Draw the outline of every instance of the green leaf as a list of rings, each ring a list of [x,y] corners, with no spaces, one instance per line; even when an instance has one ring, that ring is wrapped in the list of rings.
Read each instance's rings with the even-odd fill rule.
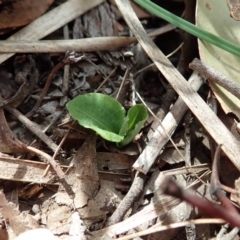
[[[79,96],[68,102],[66,106],[71,116],[79,122],[79,124],[86,128],[90,128],[99,134],[103,138],[109,141],[116,142],[123,140],[124,136],[119,135],[120,129],[124,120],[125,114],[125,110],[119,102],[113,98],[109,96],[103,94],[97,93],[90,93],[83,95]]]
[[[148,118],[148,114],[146,109],[143,104],[139,104],[130,108],[126,117],[125,118],[121,128],[119,132],[120,135],[124,135],[126,137],[120,142],[116,144],[120,147],[121,147],[126,145],[133,140],[137,133],[139,132],[147,118]]]

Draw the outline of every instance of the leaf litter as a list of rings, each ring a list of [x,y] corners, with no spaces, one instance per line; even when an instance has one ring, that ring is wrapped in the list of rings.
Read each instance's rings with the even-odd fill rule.
[[[187,109],[180,97],[176,102],[176,95],[171,85],[167,83],[166,79],[153,65],[139,43],[111,51],[99,51],[88,53],[77,53],[69,52],[65,55],[54,52],[49,54],[20,54],[9,59],[10,54],[1,54],[0,58],[2,63],[0,71],[1,123],[0,147],[1,187],[1,211],[2,218],[0,235],[2,239],[15,239],[19,234],[31,229],[46,228],[59,239],[130,239],[136,237],[143,239],[195,239],[201,237],[208,239],[214,237],[219,228],[214,228],[200,211],[184,202],[180,203],[178,199],[164,195],[162,189],[165,179],[171,176],[184,188],[189,188],[197,194],[217,204],[210,196],[209,185],[212,156],[215,151],[210,142],[208,133],[195,117],[187,112],[188,117],[182,117]],[[113,144],[104,141],[90,130],[84,129],[70,118],[65,107],[66,102],[78,95],[96,91],[115,97],[120,95],[121,103],[127,108],[139,103],[142,97],[152,113],[157,115],[160,121],[151,116],[133,142],[120,149]],[[77,10],[72,16],[67,16],[64,24],[58,20],[53,20],[58,23],[47,38],[59,39],[63,38],[60,28],[66,24],[64,28],[68,29],[70,38],[76,39],[81,38],[115,36],[129,36],[130,29],[123,19],[125,13],[118,9],[115,4],[103,1],[84,2],[86,10],[77,9],[77,1],[71,0],[58,6],[53,5],[47,14],[57,16],[54,10],[64,8],[65,12]],[[141,12],[143,26],[149,32],[158,32],[159,25],[162,35],[152,37],[160,49],[167,53],[182,43],[177,30],[164,28],[165,22],[153,18],[147,13]],[[239,170],[224,154],[220,160],[223,167],[219,169],[222,187],[231,194],[231,198],[235,203],[239,204],[238,187]],[[178,51],[168,58],[187,80],[191,74],[187,66],[189,62],[183,64],[182,57],[187,61],[187,53],[182,54]],[[183,0],[169,4],[160,1],[165,7],[178,14],[180,9],[184,10]],[[228,121],[229,117],[219,110],[219,117],[225,121],[225,125],[230,129],[234,126],[234,121]],[[173,223],[183,223],[182,228],[170,228],[164,232],[157,229]],[[206,100],[209,89],[205,83],[200,89],[200,95]],[[31,25],[22,29],[16,36],[23,34],[32,34]],[[47,37],[39,27],[40,33],[36,33],[28,40]],[[195,88],[197,90],[203,82],[195,73],[190,81],[200,81]],[[67,57],[71,58],[68,71],[64,63]],[[201,219],[205,225],[194,224],[195,219]],[[210,222],[222,224],[222,220],[212,218]],[[40,102],[41,96],[47,83],[49,87]],[[197,46],[189,45],[182,50],[187,51]],[[45,15],[36,20],[41,22]],[[184,42],[188,38],[184,34]],[[191,11],[187,4],[186,10]]]

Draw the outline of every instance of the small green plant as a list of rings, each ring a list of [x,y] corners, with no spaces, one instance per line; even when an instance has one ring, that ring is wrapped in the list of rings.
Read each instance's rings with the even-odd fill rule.
[[[147,111],[143,104],[138,104],[130,108],[127,114],[123,106],[115,99],[109,96],[103,94],[97,93],[90,93],[79,96],[68,102],[66,106],[71,116],[82,126],[93,130],[97,133],[103,138],[107,140],[112,142],[116,142],[117,146],[121,147],[126,145],[133,140],[136,135],[140,130],[148,117]]]

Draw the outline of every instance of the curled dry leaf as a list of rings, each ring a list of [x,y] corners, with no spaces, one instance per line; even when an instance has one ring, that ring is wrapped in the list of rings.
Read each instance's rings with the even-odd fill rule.
[[[234,20],[239,21],[240,21],[240,0],[227,0],[227,3],[230,11],[230,15]]]
[[[3,109],[4,108],[0,108],[0,148],[0,152],[9,153],[21,153],[28,152],[28,151],[23,143],[13,136],[13,134],[9,128],[9,127],[6,121],[5,116]]]

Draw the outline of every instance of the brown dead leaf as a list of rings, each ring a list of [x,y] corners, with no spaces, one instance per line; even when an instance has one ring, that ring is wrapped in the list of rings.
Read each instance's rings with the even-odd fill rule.
[[[227,0],[227,3],[230,11],[230,15],[234,20],[239,21],[240,21],[240,0]]]
[[[74,203],[76,208],[81,208],[87,205],[88,201],[96,196],[100,187],[98,172],[97,168],[96,151],[96,134],[90,134],[81,147],[74,156],[73,161],[73,166],[70,170],[68,174],[65,178],[67,183],[72,186],[72,190],[75,194],[74,199]],[[61,203],[70,204],[71,200],[70,200],[69,196],[67,196],[65,192],[59,192],[56,196],[56,202]]]
[[[3,30],[23,26],[31,22],[46,12],[46,11],[53,2],[55,0],[30,1],[32,0],[24,0],[18,1],[20,0],[16,1],[15,1],[8,7],[1,9],[0,16],[1,21],[0,24],[0,31],[1,29],[0,35]]]
[[[14,137],[6,121],[4,113],[3,108],[0,108],[0,127],[1,125],[0,132],[0,152],[9,153],[23,153],[28,152],[24,144]]]

